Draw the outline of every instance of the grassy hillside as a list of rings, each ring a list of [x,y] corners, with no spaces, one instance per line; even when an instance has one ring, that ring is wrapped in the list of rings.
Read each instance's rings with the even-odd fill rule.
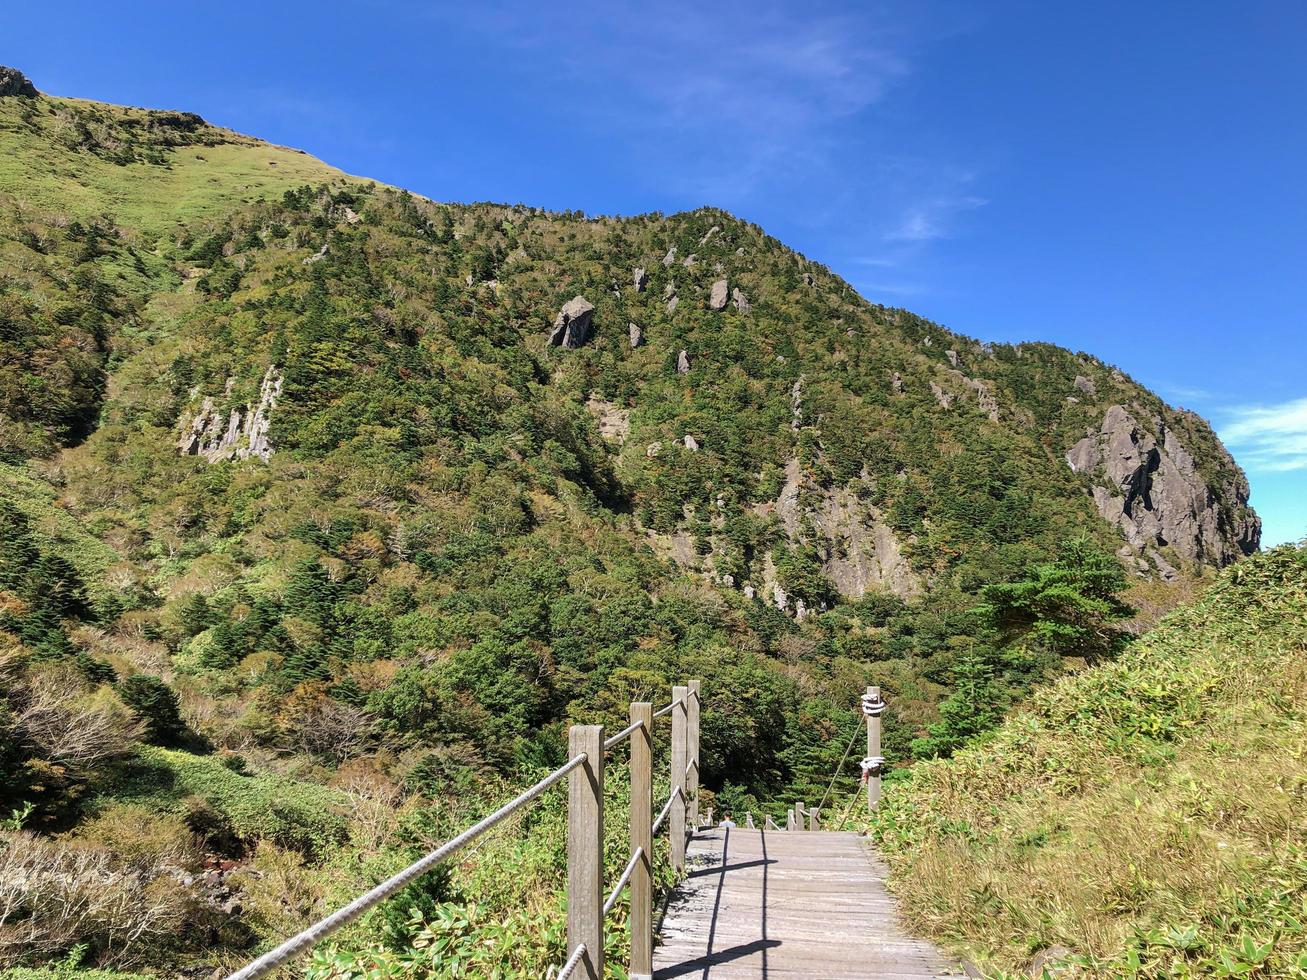
[[[20,194],[27,206],[84,220],[108,216],[117,225],[155,238],[200,220],[220,219],[235,206],[277,196],[289,188],[343,179],[345,174],[302,152],[274,145],[207,124],[193,113],[130,108],[82,100],[43,96],[0,99],[0,192]]]
[[[1114,663],[1086,671],[1043,690],[993,734],[945,761],[919,765],[891,788],[873,829],[894,870],[895,887],[913,923],[994,970],[1022,970],[1037,953],[1067,975],[1307,977],[1307,610],[1307,548],[1282,547],[1232,567],[1199,601],[1167,618]]]

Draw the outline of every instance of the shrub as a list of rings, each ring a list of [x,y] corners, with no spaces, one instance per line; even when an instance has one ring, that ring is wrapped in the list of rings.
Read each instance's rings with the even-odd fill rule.
[[[170,866],[159,857],[122,863],[105,845],[73,838],[51,839],[23,831],[0,831],[0,963],[14,964],[28,957],[42,962],[83,944],[91,960],[102,965],[131,963],[142,959],[146,951],[158,953],[157,943],[173,944],[186,929],[197,905],[194,898],[172,877]]]

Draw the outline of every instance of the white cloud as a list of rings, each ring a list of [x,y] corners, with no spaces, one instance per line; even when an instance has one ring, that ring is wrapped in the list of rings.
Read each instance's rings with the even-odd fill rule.
[[[906,209],[898,225],[886,232],[884,237],[887,242],[918,243],[949,237],[952,221],[959,213],[977,209],[988,203],[985,199],[971,195],[961,195],[935,198],[918,203]]]
[[[1223,442],[1234,451],[1245,469],[1269,472],[1285,472],[1307,469],[1307,397],[1268,406],[1245,406],[1229,410],[1228,420],[1218,431]]]

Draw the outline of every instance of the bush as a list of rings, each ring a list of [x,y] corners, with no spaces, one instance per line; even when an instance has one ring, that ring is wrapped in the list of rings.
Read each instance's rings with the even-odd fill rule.
[[[123,862],[105,845],[74,838],[52,839],[21,831],[4,831],[0,833],[0,963],[14,964],[33,958],[42,962],[83,944],[91,960],[101,965],[128,964],[159,953],[159,944],[172,945],[188,927],[198,907],[195,899],[173,877],[172,868],[159,854],[142,861],[143,850],[132,861]]]

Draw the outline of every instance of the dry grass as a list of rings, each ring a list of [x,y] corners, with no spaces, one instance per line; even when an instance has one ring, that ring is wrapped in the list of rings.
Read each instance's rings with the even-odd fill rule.
[[[1062,967],[1069,975],[1126,976],[1218,975],[1307,976],[1307,938],[1302,925],[1307,881],[1307,552],[1281,548],[1227,573],[1200,602],[1169,618],[1118,661],[1053,685],[984,742],[950,760],[919,767],[910,780],[893,788],[875,828],[895,870],[895,886],[913,923],[994,972],[1026,969],[1038,952],[1063,947]]]

